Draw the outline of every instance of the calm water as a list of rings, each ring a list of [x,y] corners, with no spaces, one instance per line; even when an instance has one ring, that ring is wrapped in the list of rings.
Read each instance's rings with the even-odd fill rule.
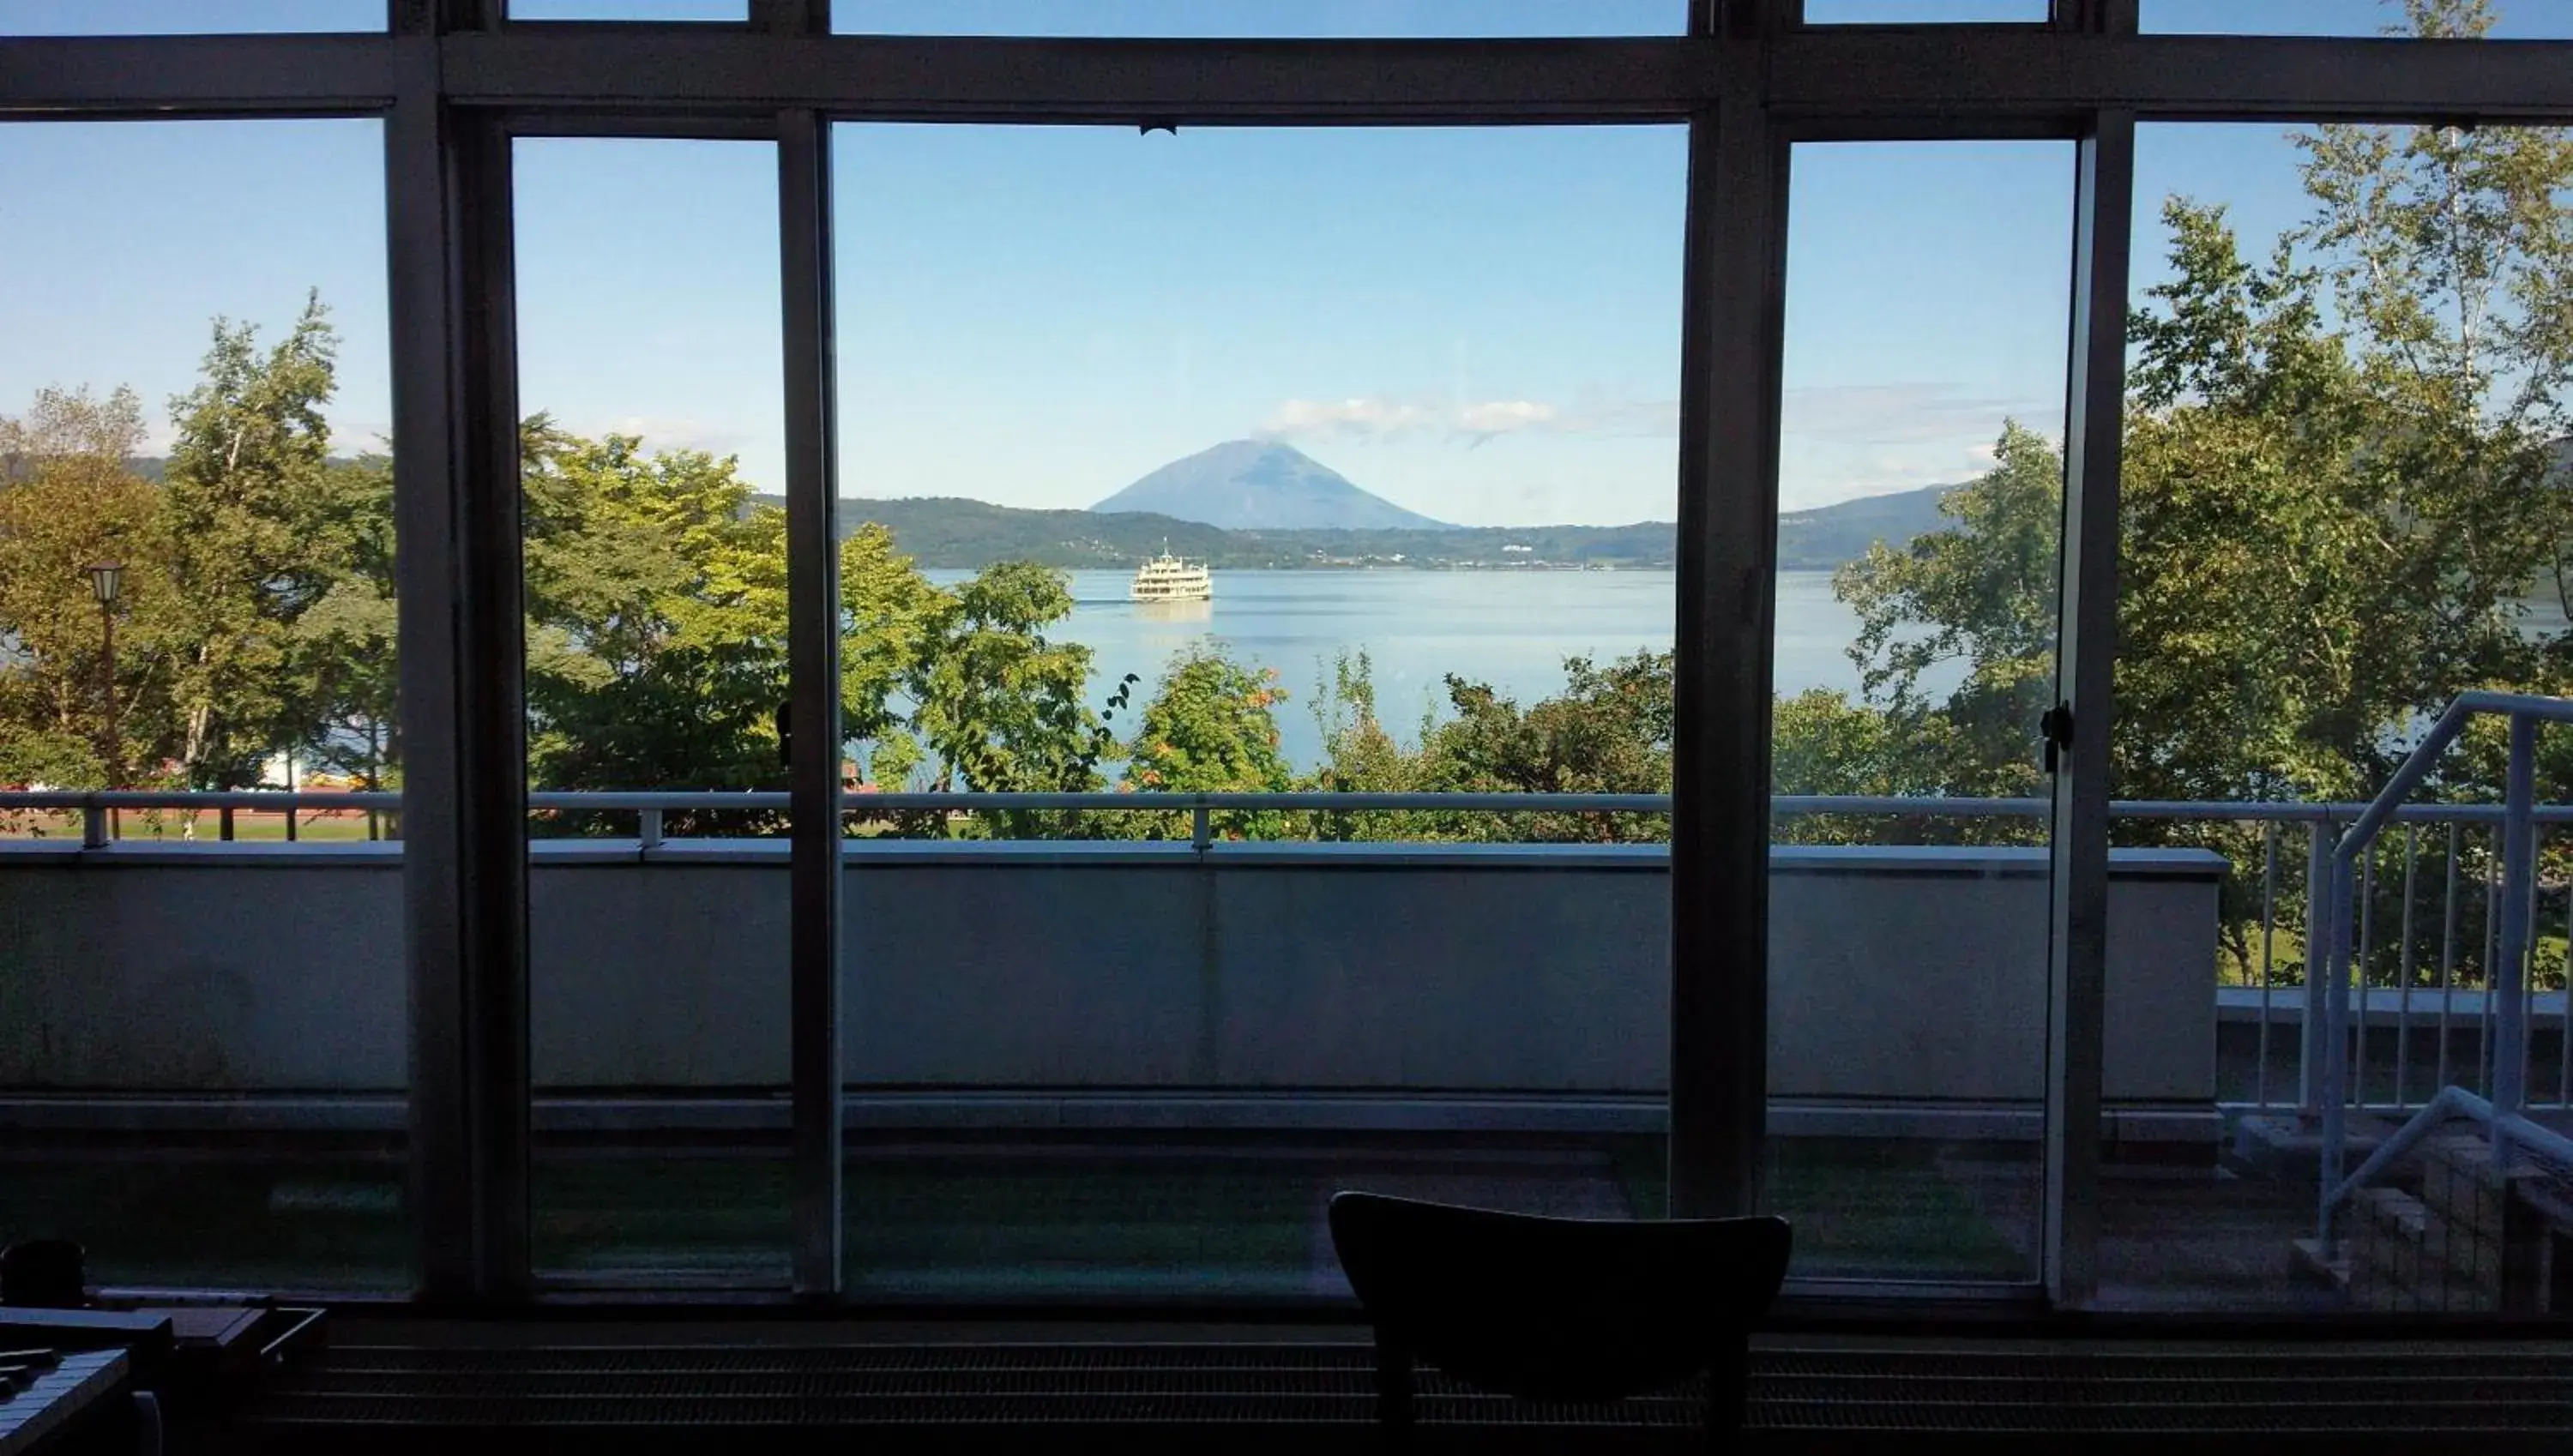
[[[1444,674],[1485,682],[1526,705],[1561,689],[1564,658],[1583,654],[1602,661],[1641,650],[1668,651],[1675,635],[1673,572],[1444,572],[1389,569],[1345,572],[1231,570],[1217,572],[1217,600],[1206,604],[1141,606],[1126,600],[1129,572],[1077,571],[1072,582],[1078,606],[1062,634],[1095,650],[1095,698],[1103,700],[1123,673],[1138,673],[1137,709],[1174,655],[1200,639],[1218,638],[1236,658],[1276,669],[1290,698],[1279,713],[1284,749],[1297,769],[1312,768],[1319,755],[1320,731],[1311,713],[1316,687],[1335,652],[1365,650],[1372,660],[1381,719],[1408,742],[1425,709],[1445,709]],[[1828,572],[1787,572],[1780,577],[1776,683],[1786,693],[1819,686],[1858,691],[1857,673],[1844,652],[1857,630],[1856,617],[1831,595]],[[929,572],[943,585],[967,573]]]

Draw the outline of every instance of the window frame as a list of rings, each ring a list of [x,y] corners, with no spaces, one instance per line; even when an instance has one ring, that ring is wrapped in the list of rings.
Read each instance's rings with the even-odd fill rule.
[[[2573,123],[2573,41],[2501,41],[2469,47],[2365,39],[2139,35],[2136,0],[2059,0],[2046,24],[1802,25],[1802,0],[1699,0],[1687,37],[1530,40],[1088,40],[831,35],[828,0],[752,0],[750,22],[505,22],[497,0],[395,0],[385,34],[40,38],[0,46],[0,120],[374,116],[385,122],[404,724],[415,1239],[420,1298],[448,1306],[517,1308],[541,1297],[529,1271],[524,809],[508,146],[513,135],[756,136],[778,143],[788,411],[790,649],[799,721],[827,723],[837,709],[828,148],[833,121],[1212,126],[1490,126],[1681,121],[1690,127],[1681,380],[1670,1143],[1673,1212],[1711,1215],[1756,1207],[1765,1109],[1768,780],[1788,154],[1795,141],[2054,138],[2079,144],[2060,694],[2075,710],[2076,741],[2055,791],[2043,1285],[2003,1291],[2033,1309],[2078,1310],[2090,1299],[2097,1232],[2098,1119],[2118,486],[2135,129],[2143,121]],[[837,767],[814,754],[795,774],[792,944],[795,1287],[799,1297],[840,1296]],[[1824,1293],[1977,1292],[1873,1286]]]

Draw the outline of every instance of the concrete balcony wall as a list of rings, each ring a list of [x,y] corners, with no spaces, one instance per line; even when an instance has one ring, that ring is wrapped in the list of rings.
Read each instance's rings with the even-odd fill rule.
[[[1240,845],[871,843],[850,846],[843,955],[849,1082],[927,1090],[1456,1091],[1578,1094],[1658,1093],[1667,1069],[1669,875],[1655,847]],[[103,851],[25,842],[0,847],[0,1086],[22,1090],[211,1092],[386,1091],[402,1087],[406,1060],[398,846],[120,845]],[[2029,1104],[2042,1096],[2047,891],[2045,855],[2032,850],[1779,847],[1774,858],[1771,1092],[1783,1100]],[[781,1085],[786,1079],[786,889],[782,848],[769,843],[538,843],[531,877],[532,1049],[539,1085],[567,1089],[689,1091]],[[2196,851],[2119,851],[2113,857],[2107,1093],[2114,1102],[2209,1106],[2214,1087],[2216,857]]]

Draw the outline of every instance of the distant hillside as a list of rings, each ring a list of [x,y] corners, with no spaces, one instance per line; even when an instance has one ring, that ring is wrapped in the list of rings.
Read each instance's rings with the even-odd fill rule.
[[[1026,510],[950,496],[883,500],[845,498],[840,501],[840,527],[844,536],[867,522],[879,523],[891,530],[900,549],[923,567],[977,569],[1001,560],[1028,560],[1064,568],[1130,567],[1164,548],[1193,559],[1216,558],[1223,564],[1246,565],[1294,564],[1289,561],[1244,561],[1233,534],[1202,523],[1143,513],[1101,515],[1080,509]]]
[[[1091,508],[1098,513],[1149,513],[1236,530],[1358,529],[1440,529],[1443,524],[1402,508],[1363,489],[1293,447],[1280,442],[1245,439],[1226,442],[1160,467]]]
[[[1917,536],[1952,524],[1939,513],[1939,503],[1956,485],[1936,485],[1913,490],[1864,497],[1813,509],[1781,513],[1778,563],[1781,569],[1831,569],[1863,555],[1872,543],[1881,539],[1898,548]]]
[[[1676,526],[1664,521],[1619,526],[1447,527],[1405,530],[1230,530],[1153,513],[1017,509],[974,500],[947,497],[840,501],[843,534],[870,520],[890,528],[899,547],[925,568],[977,569],[1001,560],[1028,560],[1069,569],[1127,569],[1164,548],[1219,567],[1276,569],[1383,566],[1429,569],[1572,567],[1669,568],[1675,563]],[[1905,542],[1920,529],[1939,525],[1933,490],[1849,502],[1782,516],[1782,568],[1829,569],[1864,552],[1873,539]],[[754,499],[775,506],[780,497],[765,494]]]
[[[1667,568],[1673,564],[1675,533],[1670,523],[1650,522],[1614,527],[1558,526],[1519,528],[1442,527],[1420,530],[1229,530],[1152,513],[1016,509],[965,499],[940,497],[881,500],[843,498],[839,522],[844,535],[871,521],[891,529],[899,547],[925,568],[977,569],[1001,560],[1027,560],[1070,569],[1131,567],[1163,549],[1220,567],[1277,569],[1383,566],[1441,569],[1554,566]],[[781,497],[759,494],[753,502],[779,506]]]

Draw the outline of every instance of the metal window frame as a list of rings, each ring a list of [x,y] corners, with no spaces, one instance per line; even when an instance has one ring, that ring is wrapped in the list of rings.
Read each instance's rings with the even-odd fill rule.
[[[1765,1097],[1768,737],[1787,150],[1796,140],[2058,137],[2080,144],[2061,674],[2077,730],[2056,798],[2045,1287],[2060,1308],[2087,1298],[2096,1215],[2098,1022],[2106,901],[2106,786],[2127,255],[2132,245],[2134,133],[2138,121],[2573,122],[2573,43],[2139,35],[2136,0],[2061,0],[2043,25],[1803,26],[1799,0],[1696,0],[1687,36],[1573,40],[1089,40],[829,35],[828,0],[754,0],[750,23],[505,22],[495,0],[393,0],[385,33],[15,39],[0,44],[0,120],[372,116],[384,119],[400,567],[415,1197],[420,1295],[444,1304],[506,1307],[532,1298],[527,1229],[524,807],[506,148],[511,135],[761,136],[778,143],[789,433],[790,640],[799,721],[827,722],[834,698],[828,124],[832,120],[1280,126],[1685,123],[1690,129],[1680,445],[1679,776],[1674,817],[1673,1209],[1713,1213],[1757,1204]],[[826,1298],[839,1284],[836,966],[836,762],[795,772],[795,1279],[800,1293]]]

